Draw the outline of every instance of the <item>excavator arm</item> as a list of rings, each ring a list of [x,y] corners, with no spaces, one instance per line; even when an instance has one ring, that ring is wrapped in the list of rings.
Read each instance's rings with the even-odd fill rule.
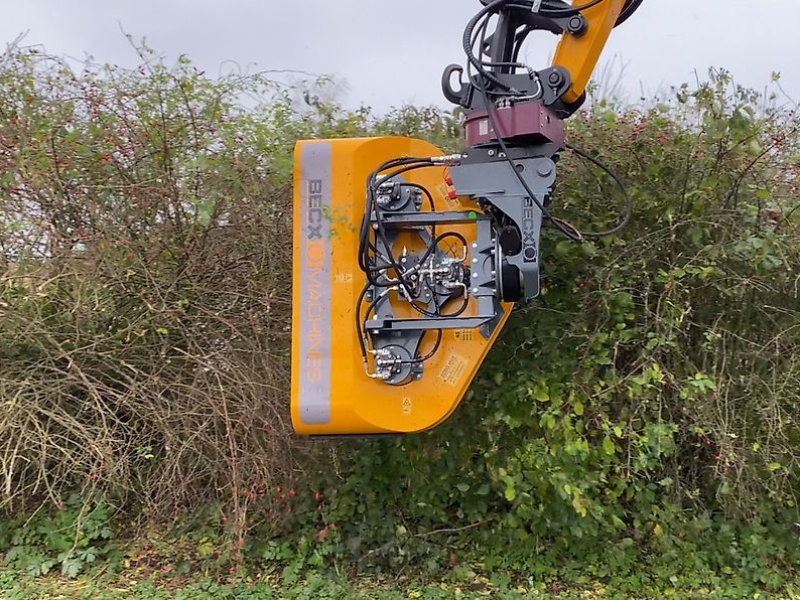
[[[582,11],[581,16],[587,21],[583,35],[566,35],[562,36],[555,55],[553,64],[559,66],[571,75],[572,84],[563,97],[564,104],[573,105],[585,98],[585,91],[613,28],[619,23],[625,20],[643,0],[616,0],[612,2],[604,2]]]
[[[453,413],[516,304],[538,297],[542,227],[549,226],[577,242],[587,235],[550,213],[559,155],[567,146],[564,121],[582,105],[587,85],[614,27],[631,16],[643,0],[581,0],[572,4],[561,0],[481,0],[483,6],[467,25],[462,42],[468,63],[446,67],[442,83],[445,98],[465,109],[466,148],[456,155],[445,155],[427,142],[405,138],[320,140],[299,142],[295,152],[294,259],[292,378],[292,421],[298,434],[317,436],[388,435],[418,432],[434,427]],[[521,62],[522,49],[529,36],[541,30],[561,37],[552,65],[538,71]],[[624,219],[604,234],[614,234],[624,226]]]

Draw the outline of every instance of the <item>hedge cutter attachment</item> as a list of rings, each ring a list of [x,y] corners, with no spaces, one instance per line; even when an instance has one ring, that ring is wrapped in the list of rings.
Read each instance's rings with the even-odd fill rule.
[[[549,213],[559,155],[567,146],[563,122],[581,106],[588,82],[613,27],[629,17],[643,0],[592,0],[576,6],[560,0],[482,0],[483,7],[467,26],[463,39],[468,66],[450,65],[443,74],[444,97],[465,109],[466,150],[449,156],[425,141],[403,138],[342,139],[298,142],[295,153],[292,420],[298,434],[317,436],[380,435],[419,432],[435,427],[453,413],[516,304],[539,295],[540,231],[546,225],[573,240],[617,233],[626,223],[629,214],[607,232],[582,232]],[[537,71],[520,62],[520,51],[532,32],[543,30],[561,36],[552,67]]]

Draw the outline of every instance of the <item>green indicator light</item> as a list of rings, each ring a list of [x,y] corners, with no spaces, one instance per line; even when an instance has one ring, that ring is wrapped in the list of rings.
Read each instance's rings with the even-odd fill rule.
[[[468,214],[469,219],[473,220],[477,219],[478,216],[476,212],[472,211]]]

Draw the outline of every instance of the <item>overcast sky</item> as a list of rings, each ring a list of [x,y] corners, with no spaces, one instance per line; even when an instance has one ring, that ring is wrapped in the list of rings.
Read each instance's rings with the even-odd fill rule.
[[[186,52],[199,67],[213,73],[232,68],[234,63],[249,71],[291,69],[337,76],[348,83],[343,99],[348,105],[368,104],[381,111],[406,102],[446,105],[440,93],[440,73],[448,63],[463,62],[460,41],[464,25],[480,6],[478,0],[71,0],[0,0],[3,7],[0,23],[0,41],[7,43],[26,31],[25,44],[43,44],[50,52],[80,57],[90,53],[97,61],[131,65],[137,61],[120,28],[137,38],[146,37],[149,44],[170,59]],[[763,89],[774,70],[782,73],[783,88],[795,99],[800,99],[800,52],[795,28],[800,21],[800,0],[645,0],[637,15],[616,31],[603,59],[617,76],[621,66],[626,95],[635,100],[642,89],[648,93],[694,79],[694,71],[705,72],[709,66],[728,67],[739,83]],[[547,66],[550,46],[536,43],[526,56],[534,68]]]

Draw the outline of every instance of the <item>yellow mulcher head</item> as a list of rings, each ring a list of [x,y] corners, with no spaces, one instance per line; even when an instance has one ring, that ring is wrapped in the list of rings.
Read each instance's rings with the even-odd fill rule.
[[[464,36],[468,67],[449,65],[441,82],[446,99],[465,108],[466,151],[445,157],[439,149],[423,141],[404,138],[349,139],[299,142],[295,154],[292,420],[297,433],[314,436],[377,435],[419,432],[436,426],[454,411],[517,301],[534,299],[539,293],[540,233],[544,221],[571,240],[612,235],[623,228],[630,216],[630,202],[619,224],[604,232],[582,232],[549,213],[559,153],[566,148],[564,121],[582,104],[587,83],[613,27],[629,18],[643,0],[585,0],[569,4],[561,0],[481,0],[483,7],[468,24]],[[527,37],[538,30],[561,35],[553,66],[537,71],[518,62]],[[605,170],[601,162],[575,150]]]
[[[489,257],[476,253],[479,229],[490,225],[475,204],[454,196],[444,164],[411,170],[389,181],[380,200],[385,209],[385,238],[371,228],[370,242],[382,248],[374,257],[376,278],[384,264],[387,283],[364,295],[368,277],[359,269],[360,231],[367,201],[367,179],[377,166],[399,156],[435,157],[442,154],[436,147],[419,140],[400,138],[303,141],[296,147],[295,200],[292,391],[292,420],[298,434],[318,436],[411,433],[433,428],[455,410],[512,308],[485,297],[492,309],[481,317],[479,296],[470,290],[465,297],[463,282],[469,263]],[[388,282],[397,278],[383,247],[384,238],[399,262],[416,260],[415,278],[419,299],[414,305],[445,320],[449,314],[461,313],[440,328],[401,330],[403,322],[436,321],[411,307],[402,290],[392,289]],[[431,206],[449,216],[448,223],[430,224],[388,222],[392,216],[424,217],[431,214]],[[446,232],[456,234],[445,236],[421,263],[433,240]],[[395,359],[397,365],[378,366],[383,348],[387,364]],[[361,342],[367,346],[367,364],[362,360]],[[375,335],[368,331],[373,323],[383,328]],[[451,291],[437,282],[455,286]]]

